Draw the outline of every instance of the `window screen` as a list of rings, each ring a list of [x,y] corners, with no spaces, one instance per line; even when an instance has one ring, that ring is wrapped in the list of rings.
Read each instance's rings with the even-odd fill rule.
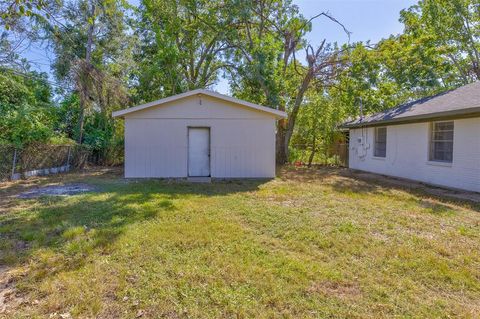
[[[386,157],[386,150],[387,132],[387,128],[385,127],[378,127],[380,128],[375,128],[375,139],[374,156],[377,157]]]
[[[451,163],[453,160],[453,147],[454,125],[453,120],[448,122],[436,122],[432,123],[431,129],[430,154],[430,160],[433,161],[447,162]]]

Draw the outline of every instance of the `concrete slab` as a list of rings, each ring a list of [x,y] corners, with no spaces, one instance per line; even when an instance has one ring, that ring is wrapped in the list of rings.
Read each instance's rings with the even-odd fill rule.
[[[211,177],[188,177],[187,180],[188,182],[195,183],[211,183]]]

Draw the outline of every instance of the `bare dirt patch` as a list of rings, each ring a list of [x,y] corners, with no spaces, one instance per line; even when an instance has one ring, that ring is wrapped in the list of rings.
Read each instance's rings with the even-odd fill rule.
[[[307,290],[308,293],[320,293],[328,295],[334,296],[341,299],[350,299],[359,297],[361,294],[361,289],[356,284],[352,283],[343,283],[328,281],[323,281],[321,282],[316,282],[311,285]]]
[[[87,192],[91,192],[96,190],[95,186],[83,183],[68,183],[70,184],[56,185],[50,185],[39,187],[34,188],[24,192],[20,193],[17,197],[27,199],[31,198],[35,198],[43,196],[69,196],[83,193]]]
[[[24,298],[19,294],[15,288],[14,277],[11,273],[9,268],[0,266],[0,315],[4,314],[8,314],[10,311],[15,309],[23,303],[25,302]]]

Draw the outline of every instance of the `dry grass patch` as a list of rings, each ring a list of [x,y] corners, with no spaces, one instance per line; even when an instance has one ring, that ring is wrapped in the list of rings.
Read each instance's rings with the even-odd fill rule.
[[[332,169],[289,169],[282,169],[280,177],[271,181],[241,181],[194,185],[161,181],[125,181],[116,173],[96,171],[92,174],[72,174],[51,179],[41,179],[39,183],[81,182],[94,185],[100,192],[59,198],[49,197],[21,200],[14,197],[15,192],[29,188],[13,184],[0,189],[10,196],[0,204],[5,210],[0,216],[0,262],[17,274],[12,280],[16,293],[24,301],[3,311],[6,317],[51,317],[71,316],[75,318],[157,318],[282,317],[291,318],[346,317],[369,318],[400,317],[477,317],[480,307],[480,205],[466,202],[442,199],[415,189],[378,183],[351,175],[348,171]]]

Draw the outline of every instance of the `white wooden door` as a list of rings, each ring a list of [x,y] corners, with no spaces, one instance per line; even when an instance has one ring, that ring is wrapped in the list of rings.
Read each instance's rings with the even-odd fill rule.
[[[210,128],[188,128],[188,175],[192,177],[203,177],[210,176]]]

